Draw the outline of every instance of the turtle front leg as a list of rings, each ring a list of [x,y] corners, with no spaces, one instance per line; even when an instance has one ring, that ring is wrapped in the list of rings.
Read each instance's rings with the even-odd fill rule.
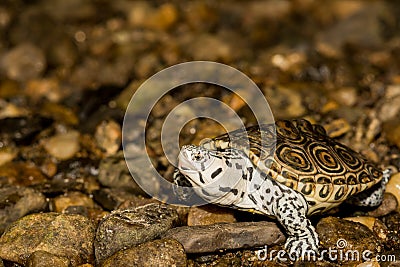
[[[308,210],[308,206],[306,201],[302,195],[292,189],[278,183],[268,178],[263,184],[263,188],[260,192],[261,194],[266,193],[254,198],[255,203],[261,200],[261,211],[274,215],[277,219],[285,228],[289,236],[284,246],[292,260],[300,258],[306,259],[318,256],[318,252],[319,240],[316,232],[310,221],[306,216]]]
[[[277,203],[276,217],[280,223],[284,226],[289,236],[285,244],[285,248],[289,254],[291,258],[302,258],[306,259],[318,256],[318,250],[319,240],[316,232],[309,219],[306,218],[307,208],[302,201],[298,199],[298,197],[293,196],[291,197],[284,197],[278,200]]]

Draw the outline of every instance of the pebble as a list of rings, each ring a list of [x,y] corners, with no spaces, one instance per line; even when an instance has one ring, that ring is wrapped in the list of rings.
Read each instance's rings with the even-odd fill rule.
[[[46,99],[50,101],[51,102],[57,102],[61,100],[63,95],[63,91],[62,91],[58,80],[54,78],[48,78],[46,79],[33,79],[28,81],[26,87],[25,92],[29,97],[35,101],[38,101],[42,99]]]
[[[62,213],[66,211],[68,207],[74,207],[78,206],[88,208],[95,208],[95,204],[92,198],[91,198],[85,194],[78,192],[74,191],[76,192],[68,192],[63,195],[58,196],[53,199],[50,206],[51,211],[56,211],[54,212]]]
[[[61,194],[70,191],[80,191],[90,193],[94,191],[99,189],[99,185],[96,179],[98,172],[98,160],[82,157],[80,158],[74,158],[59,162],[57,165],[57,169],[56,173],[49,182],[39,186],[40,190],[48,194]]]
[[[386,135],[387,140],[391,143],[395,145],[399,148],[400,148],[400,126],[399,119],[400,117],[398,117],[392,120],[388,121],[386,121],[383,125],[383,131]]]
[[[208,253],[226,249],[237,249],[247,247],[254,247],[267,245],[280,244],[285,241],[285,236],[274,222],[239,222],[237,223],[221,223],[203,226],[185,226],[174,228],[166,232],[163,236],[163,238],[170,238],[178,240],[183,246],[187,254],[188,253]]]
[[[112,120],[108,121],[104,121],[99,124],[96,129],[94,137],[96,141],[98,146],[104,151],[106,155],[112,155],[116,153],[120,147],[121,145],[122,137],[122,133],[121,126],[116,122]]]
[[[1,60],[1,67],[6,74],[9,79],[20,81],[26,81],[30,79],[36,78],[42,75],[46,68],[46,58],[42,50],[34,45],[29,43],[23,43],[25,44],[20,44],[9,51],[5,54]]]
[[[46,151],[51,155],[56,158],[60,160],[64,160],[72,158],[80,149],[79,138],[79,132],[72,130],[65,133],[61,133],[54,136],[43,141],[43,145]]]
[[[387,96],[384,101],[378,112],[379,119],[384,122],[386,121],[395,120],[399,118],[400,108],[400,95],[396,95],[398,96]]]
[[[98,203],[104,208],[108,210],[113,210],[120,206],[124,202],[133,200],[138,196],[128,191],[121,188],[102,188],[93,192],[93,196],[94,200]]]
[[[230,43],[226,42],[223,38],[215,35],[207,34],[200,34],[202,35],[194,36],[187,40],[183,40],[181,46],[185,49],[187,54],[202,60],[217,61],[230,62],[235,55],[234,51],[234,47]]]
[[[141,1],[136,3],[132,6],[128,15],[128,20],[131,25],[135,27],[143,27],[155,30],[166,30],[174,25],[178,18],[178,11],[176,7],[171,3],[167,3],[160,5],[157,9],[153,9],[148,3]]]
[[[67,107],[56,103],[49,102],[45,102],[42,106],[40,112],[42,115],[53,119],[56,121],[63,123],[67,125],[78,125],[79,121],[79,120],[77,116],[74,111]]]
[[[28,258],[35,252],[42,251],[69,259],[71,266],[77,266],[84,263],[90,263],[94,261],[93,244],[95,229],[91,222],[86,218],[80,215],[73,215],[53,213],[42,213],[38,214],[32,214],[24,217],[13,223],[0,238],[0,258],[20,264],[26,265]]]
[[[100,263],[113,254],[120,250],[132,247],[160,236],[178,223],[178,215],[175,210],[164,205],[156,204],[149,204],[132,209],[114,211],[108,216],[103,219],[98,226],[94,245],[97,264]]]
[[[323,127],[325,128],[326,132],[331,138],[335,138],[343,135],[351,130],[351,127],[347,120],[343,118],[339,118],[341,119],[336,119],[331,122],[327,124],[324,124]]]
[[[32,163],[18,162],[10,162],[0,166],[0,187],[4,185],[11,185],[30,186],[42,184],[46,182],[47,178],[41,171],[37,166]]]
[[[29,213],[41,211],[45,209],[47,204],[45,196],[41,193],[33,189],[24,187],[14,186],[4,186],[0,188],[0,234],[3,233],[7,226],[13,222]]]
[[[66,257],[64,257],[58,256],[42,250],[38,250],[38,251],[33,252],[29,257],[26,263],[26,267],[46,267],[50,266],[65,267],[69,267],[70,265],[70,260]]]
[[[209,225],[217,223],[230,223],[237,222],[234,215],[234,211],[231,209],[221,207],[213,205],[206,205],[201,207],[191,207],[189,210],[187,222],[188,226],[205,225]]]
[[[186,261],[186,254],[181,244],[177,241],[173,239],[162,239],[148,242],[139,245],[135,247],[120,251],[108,258],[100,265],[102,267],[127,266],[141,266],[145,267],[162,266],[170,266],[183,267],[187,266]]]
[[[332,98],[342,105],[348,106],[352,106],[357,103],[358,97],[356,88],[352,87],[342,87],[344,88],[340,88],[334,91],[331,95]]]
[[[400,211],[400,172],[399,172],[392,175],[387,185],[386,184],[386,188],[385,192],[390,193],[394,195],[397,201],[397,211]]]
[[[8,147],[4,147],[0,148],[0,166],[1,166],[7,163],[12,161],[17,156],[18,152],[17,148],[9,146]]]
[[[133,193],[138,194],[143,194],[143,192],[133,179],[130,173],[128,168],[122,150],[116,154],[105,158],[100,162],[99,167],[98,181],[104,186],[112,188],[120,188]]]
[[[381,252],[383,248],[380,242],[370,229],[366,226],[362,224],[333,217],[327,217],[321,219],[315,227],[320,239],[320,244],[322,249],[343,249],[344,254],[345,252],[351,250],[356,250],[360,252],[367,250],[370,250],[374,254]]]
[[[300,117],[305,114],[306,110],[302,102],[303,98],[297,90],[279,86],[276,88],[266,88],[265,94],[271,109],[274,110],[275,119],[291,118],[296,117]]]

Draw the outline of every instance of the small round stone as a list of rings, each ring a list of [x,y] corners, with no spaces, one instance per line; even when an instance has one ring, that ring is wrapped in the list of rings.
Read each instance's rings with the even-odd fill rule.
[[[58,159],[63,160],[69,159],[73,157],[80,149],[79,140],[79,132],[75,131],[71,131],[69,132],[56,135],[43,142],[44,147],[48,153]]]

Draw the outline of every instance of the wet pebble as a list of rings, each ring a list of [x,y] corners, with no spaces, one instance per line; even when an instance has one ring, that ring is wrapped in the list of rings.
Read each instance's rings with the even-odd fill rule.
[[[189,210],[187,222],[188,226],[204,225],[208,225],[225,222],[226,223],[231,223],[236,222],[234,215],[234,211],[231,209],[220,207],[213,205],[208,205],[200,207],[191,207]]]
[[[8,147],[4,147],[0,148],[0,166],[4,164],[12,161],[17,155],[18,151],[15,147],[9,146]]]
[[[399,119],[400,117],[396,117],[395,119],[388,121],[386,121],[383,125],[383,132],[385,133],[387,138],[389,142],[395,145],[399,148],[400,148],[400,126]],[[400,108],[399,110],[399,115],[400,113]]]
[[[174,228],[166,232],[163,236],[165,238],[170,238],[178,240],[182,244],[185,249],[186,253],[207,253],[225,249],[236,249],[246,247],[253,247],[276,244],[280,244],[285,241],[285,236],[276,224],[271,222],[239,222],[226,224],[222,223],[204,226],[186,226]]]
[[[43,141],[43,145],[45,149],[49,154],[58,159],[63,160],[69,159],[73,157],[80,149],[79,138],[79,132],[73,130],[66,133],[61,133],[54,136],[48,139]]]
[[[108,216],[101,221],[97,229],[95,244],[96,261],[99,263],[118,251],[134,246],[153,239],[160,236],[178,223],[178,215],[175,210],[164,205],[156,204],[147,204],[149,205],[142,206],[132,209],[114,211]]]
[[[320,220],[316,226],[316,230],[319,236],[321,248],[326,250],[333,249],[340,249],[345,253],[350,250],[356,250],[360,252],[367,250],[371,251],[373,255],[382,251],[383,248],[380,242],[370,229],[366,226],[360,223],[348,221],[346,220],[333,217],[327,217]]]
[[[123,203],[127,201],[135,200],[137,196],[131,192],[127,191],[122,188],[102,188],[93,192],[93,196],[94,200],[98,203],[104,208],[108,210],[113,210],[120,206]]]
[[[104,121],[100,123],[101,124],[97,126],[94,137],[99,147],[104,151],[106,155],[112,155],[116,153],[121,145],[122,133],[121,126],[116,122],[112,120],[108,121]]]
[[[105,158],[100,162],[98,179],[100,183],[104,186],[112,188],[122,188],[127,191],[130,191],[134,193],[143,193],[143,192],[136,183],[132,177],[130,173],[125,160],[124,155],[122,151],[121,151],[116,154]]]
[[[145,267],[158,266],[172,266],[181,267],[187,266],[186,261],[186,254],[181,244],[177,241],[173,239],[162,239],[148,242],[139,245],[135,247],[120,251],[105,260],[100,266],[104,267],[125,266],[141,266]]]
[[[39,77],[46,69],[46,59],[44,54],[42,50],[34,45],[29,43],[25,43],[19,45],[15,47],[5,54],[1,60],[1,68],[6,74],[8,78],[19,81],[25,81],[30,79]]]
[[[274,110],[274,114],[278,119],[287,118],[299,117],[305,114],[306,110],[302,102],[302,97],[296,89],[292,88],[280,87],[275,88],[266,88],[265,91],[266,98],[267,98],[272,110]]]
[[[0,233],[4,232],[4,231],[8,225],[27,214],[44,210],[46,206],[46,199],[44,195],[34,189],[16,186],[6,186],[0,188]]]
[[[94,258],[93,249],[93,243],[95,231],[94,227],[88,219],[80,215],[72,215],[53,213],[43,213],[39,214],[34,214],[26,216],[13,223],[0,238],[0,257],[4,259],[25,265],[29,257],[36,251],[43,251],[62,257],[68,258],[72,266],[77,266],[84,263],[92,262]]]
[[[50,206],[51,210],[56,212],[61,213],[65,212],[69,207],[74,207],[78,206],[88,208],[95,208],[95,204],[93,200],[88,196],[80,192],[68,192],[63,195],[55,197],[52,201]]]
[[[0,186],[12,184],[13,185],[29,186],[41,184],[47,181],[47,178],[36,165],[32,163],[18,162],[10,162],[0,166]]]
[[[62,91],[58,80],[54,78],[49,78],[47,79],[34,79],[29,81],[26,86],[25,93],[35,101],[37,101],[43,98],[44,98],[52,102],[56,102],[60,101],[63,95],[63,91]]]

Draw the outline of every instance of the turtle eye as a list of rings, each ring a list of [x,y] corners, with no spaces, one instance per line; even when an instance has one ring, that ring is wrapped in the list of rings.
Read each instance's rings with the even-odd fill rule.
[[[203,157],[202,153],[198,152],[193,155],[193,160],[198,161],[199,161],[203,160],[204,156]]]

